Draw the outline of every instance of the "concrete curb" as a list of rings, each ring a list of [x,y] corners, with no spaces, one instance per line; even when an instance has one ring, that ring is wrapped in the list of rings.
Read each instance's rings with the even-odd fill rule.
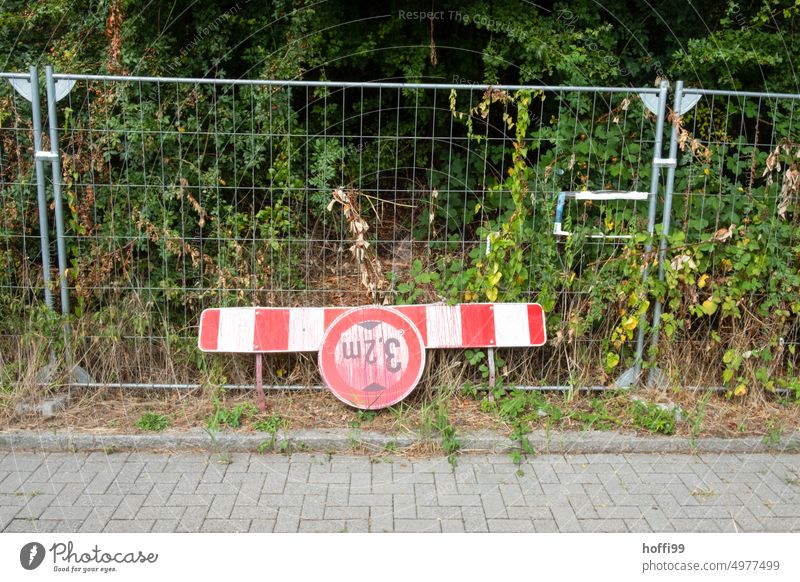
[[[438,449],[441,443],[440,439],[423,439],[410,435],[393,435],[353,429],[281,430],[273,440],[270,434],[237,433],[226,431],[213,434],[203,430],[149,434],[96,434],[67,431],[36,432],[32,431],[0,431],[0,449],[53,451],[138,450],[202,450],[216,452],[284,452],[295,451],[371,453],[376,452],[399,452],[418,444],[431,444]],[[771,444],[758,437],[734,438],[700,438],[693,441],[686,437],[646,436],[613,432],[551,432],[537,431],[526,435],[536,453],[551,454],[643,453],[650,454],[685,453],[800,453],[800,435],[794,434]],[[518,443],[491,430],[458,435],[461,453],[505,453],[519,449]]]

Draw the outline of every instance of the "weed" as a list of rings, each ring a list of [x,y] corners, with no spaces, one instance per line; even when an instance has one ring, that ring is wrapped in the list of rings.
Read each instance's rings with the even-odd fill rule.
[[[19,490],[14,493],[15,496],[20,497],[28,497],[33,498],[38,496],[41,495],[41,492],[37,490],[34,490],[27,493],[21,490]]]
[[[233,457],[231,453],[226,451],[227,452],[222,452],[217,455],[217,463],[224,465],[229,465],[234,462]]]
[[[275,413],[265,419],[263,419],[253,423],[253,428],[258,431],[262,432],[275,433],[279,430],[286,429],[289,425],[289,421],[281,416],[280,414]]]
[[[716,495],[716,493],[713,489],[709,488],[696,488],[689,493],[694,497],[699,498],[708,498],[712,496]]]
[[[696,451],[696,440],[700,433],[702,428],[702,424],[705,417],[705,413],[706,407],[712,395],[712,391],[707,391],[698,401],[693,412],[689,415],[690,435],[690,445],[693,451]]]
[[[608,409],[606,400],[602,398],[592,398],[589,403],[591,411],[574,410],[565,416],[580,423],[582,430],[609,430],[620,424],[619,418]]]
[[[654,433],[660,433],[668,435],[674,434],[676,422],[675,412],[671,410],[666,410],[653,403],[647,403],[637,400],[632,402],[631,413],[634,425]]]
[[[776,426],[774,420],[768,420],[767,423],[767,431],[765,435],[762,440],[763,444],[769,446],[773,446],[777,445],[780,441],[783,433],[783,428],[780,426]]]
[[[153,412],[146,412],[136,421],[135,426],[141,430],[145,431],[160,432],[168,428],[170,423],[168,418],[164,415]]]
[[[438,432],[442,440],[442,448],[447,457],[450,464],[454,470],[457,463],[456,454],[461,446],[460,442],[456,439],[456,430],[449,421],[448,411],[445,402],[439,402],[438,408],[434,422],[434,427]]]
[[[222,406],[216,394],[214,397],[214,411],[207,424],[208,428],[212,430],[219,430],[222,426],[227,426],[231,428],[240,428],[244,418],[251,415],[257,411],[256,407],[251,403],[237,404],[232,408],[228,409]]]

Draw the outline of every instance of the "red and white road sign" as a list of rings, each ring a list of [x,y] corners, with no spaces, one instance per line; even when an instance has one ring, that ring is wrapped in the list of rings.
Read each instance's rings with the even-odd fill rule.
[[[390,406],[405,398],[419,382],[425,363],[425,348],[421,335],[412,321],[397,310],[385,307],[363,307],[353,309],[340,316],[326,331],[319,353],[319,366],[323,380],[337,398],[350,405],[362,409],[378,409]]]
[[[409,319],[422,337],[423,345],[428,348],[469,348],[542,346],[546,341],[545,318],[540,304],[510,303],[471,303],[452,306],[441,304],[398,306],[392,308]],[[210,352],[258,353],[319,351],[326,331],[336,319],[352,308],[249,308],[207,308],[201,315],[198,343],[201,351]]]

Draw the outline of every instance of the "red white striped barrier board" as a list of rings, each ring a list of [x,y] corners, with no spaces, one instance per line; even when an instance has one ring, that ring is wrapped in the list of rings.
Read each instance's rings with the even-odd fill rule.
[[[200,350],[206,352],[250,353],[303,352],[319,351],[326,331],[337,318],[352,308],[319,308],[311,307],[289,308],[270,308],[248,307],[244,308],[214,308],[204,310],[201,315],[198,342]],[[410,320],[419,332],[426,348],[470,348],[542,346],[546,341],[545,318],[540,304],[510,303],[471,303],[452,306],[440,304],[392,306]]]

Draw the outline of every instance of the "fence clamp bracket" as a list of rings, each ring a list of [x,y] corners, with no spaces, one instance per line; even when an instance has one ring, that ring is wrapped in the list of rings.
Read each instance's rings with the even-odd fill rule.
[[[50,151],[37,151],[34,155],[35,160],[39,160],[52,162],[58,160],[58,154]]]
[[[664,167],[677,167],[677,160],[674,158],[654,158],[653,162],[653,166]]]

